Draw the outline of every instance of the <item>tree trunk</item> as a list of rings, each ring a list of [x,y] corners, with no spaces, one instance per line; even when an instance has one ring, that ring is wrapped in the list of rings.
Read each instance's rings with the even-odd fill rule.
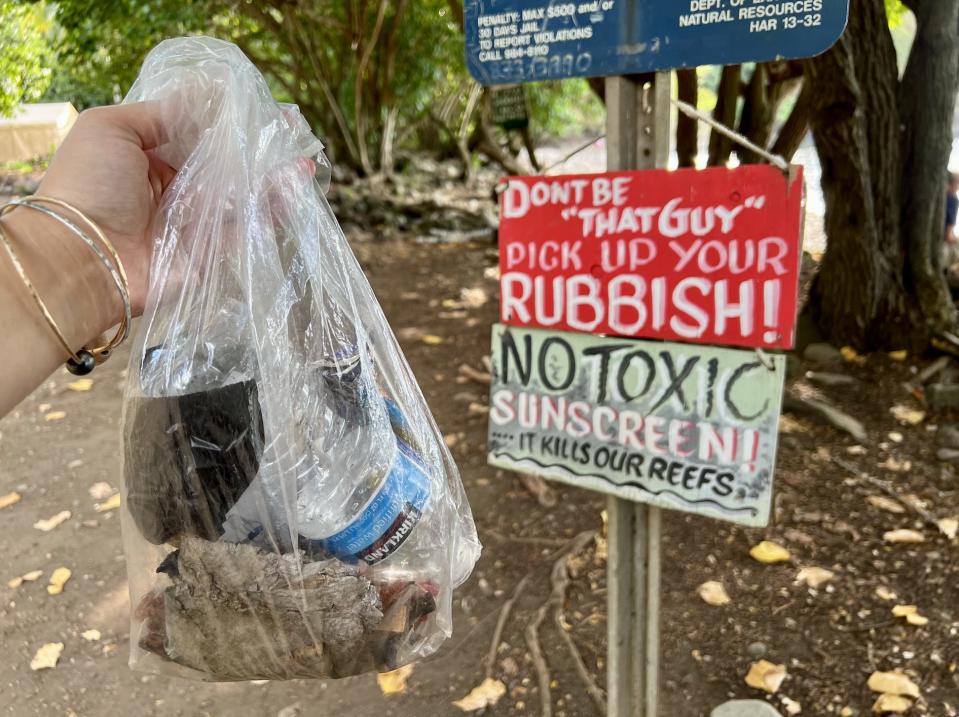
[[[811,291],[808,307],[822,332],[837,344],[848,343],[863,349],[892,348],[924,349],[935,335],[952,330],[957,318],[938,264],[944,227],[943,214],[945,171],[951,145],[951,127],[956,93],[959,88],[959,0],[914,0],[910,4],[917,16],[917,36],[903,81],[899,84],[896,57],[882,0],[852,0],[848,30],[832,50],[806,63],[807,80],[813,87],[812,126],[823,170],[822,181],[826,202],[827,251]]]
[[[781,128],[776,140],[771,149],[772,153],[790,161],[799,148],[809,129],[810,117],[813,98],[813,87],[810,81],[804,80],[799,96],[788,118]]]
[[[866,60],[857,50],[862,36],[876,36],[880,30],[888,37],[883,11],[882,28],[871,26],[876,20],[863,12],[865,6],[873,5],[878,0],[852,0],[848,30],[829,51],[807,62],[805,76],[815,88],[812,128],[822,168],[822,188],[826,201],[825,229],[828,240],[827,250],[812,286],[807,306],[823,335],[838,343],[864,348],[870,343],[870,332],[883,296],[890,284],[889,268],[885,260],[885,243],[898,241],[897,233],[892,236],[881,232],[879,215],[891,206],[896,206],[897,176],[874,179],[873,174],[882,172],[883,167],[874,162],[865,112],[868,102],[856,72],[856,64]],[[877,74],[876,79],[884,84],[895,83],[896,78]],[[884,110],[895,115],[896,107],[892,104]],[[887,148],[892,155],[897,154],[897,144]],[[885,188],[877,199],[874,189]]]
[[[531,131],[527,125],[519,130],[525,149],[526,148],[530,163],[535,172],[538,172],[542,169],[535,152],[535,143]]]
[[[717,102],[714,112],[714,119],[729,128],[734,128],[736,120],[738,99],[740,94],[741,76],[741,65],[730,65],[723,68],[717,92]],[[728,163],[732,148],[732,141],[720,133],[713,131],[710,137],[708,162],[710,166],[722,166]]]
[[[383,130],[380,150],[380,171],[388,178],[393,177],[394,163],[394,142],[399,109],[396,105],[388,109],[386,115],[386,119]]]
[[[676,140],[679,167],[694,167],[698,153],[698,120],[680,112],[677,119]],[[678,99],[696,107],[698,99],[698,80],[696,68],[677,70]]]
[[[959,0],[923,0],[912,3],[917,21],[917,33],[906,70],[899,88],[898,98],[902,128],[902,184],[908,190],[903,193],[901,219],[901,243],[908,260],[905,279],[907,288],[914,294],[931,333],[950,331],[956,322],[956,311],[943,278],[940,255],[944,236],[944,205],[947,167],[952,145],[952,124],[959,81]]]
[[[769,74],[767,66],[763,63],[757,63],[755,67],[747,88],[747,93],[738,132],[760,147],[765,148],[768,143],[772,128],[773,116],[773,109],[769,94]],[[744,147],[737,147],[737,153],[741,162],[745,164],[749,164],[764,161],[759,155]]]

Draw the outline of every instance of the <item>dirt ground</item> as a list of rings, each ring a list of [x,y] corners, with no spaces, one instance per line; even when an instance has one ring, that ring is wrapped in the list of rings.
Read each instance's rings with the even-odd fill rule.
[[[100,480],[119,486],[120,409],[126,357],[118,357],[93,373],[93,389],[82,393],[66,388],[73,377],[61,370],[0,423],[0,496],[18,490],[23,500],[0,511],[0,715],[254,717],[459,715],[452,703],[484,680],[484,663],[501,609],[524,579],[497,651],[492,673],[509,690],[487,716],[541,714],[541,695],[524,630],[550,594],[550,573],[559,551],[584,530],[603,531],[603,497],[556,484],[542,502],[517,478],[485,464],[486,416],[474,406],[486,402],[486,386],[457,378],[461,362],[480,368],[497,312],[496,247],[491,241],[422,243],[405,236],[386,238],[370,225],[350,228],[355,248],[460,466],[484,547],[483,557],[455,600],[455,634],[438,657],[416,666],[403,693],[384,697],[374,676],[322,682],[207,684],[136,674],[127,668],[129,603],[117,511],[98,513],[88,489]],[[896,419],[890,407],[923,408],[902,386],[927,361],[881,356],[832,368],[857,378],[852,386],[830,389],[829,399],[863,422],[869,438],[861,444],[831,427],[789,414],[782,420],[774,521],[768,529],[748,529],[678,513],[666,513],[663,609],[663,717],[701,717],[729,697],[766,699],[743,682],[751,662],[760,657],[785,666],[789,675],[771,702],[786,715],[784,696],[800,705],[802,715],[868,715],[875,697],[865,685],[873,670],[906,670],[923,694],[910,713],[948,717],[959,709],[959,573],[956,544],[940,532],[933,520],[959,515],[959,496],[953,464],[937,462],[934,448],[941,417],[926,416],[914,426]],[[566,562],[573,577],[564,607],[566,629],[598,685],[605,687],[605,569],[601,537]],[[549,672],[553,716],[574,717],[598,714],[551,616],[538,631]],[[766,538],[790,549],[790,561],[768,566],[751,559],[749,548]],[[63,656],[55,669],[33,672],[29,664],[38,647],[47,642],[64,642]],[[697,597],[697,586],[708,580],[722,581],[732,601],[715,608]],[[796,574],[807,565],[834,571],[833,581],[816,589],[796,583]],[[62,565],[74,573],[61,595],[50,596],[45,587],[52,570]],[[914,627],[890,612],[894,604],[915,604],[929,624]],[[884,532],[901,528],[919,530],[926,542],[895,545],[884,540]],[[801,366],[789,383],[794,395],[816,396]],[[70,519],[46,533],[32,525],[67,509]],[[899,496],[899,514],[872,504],[867,498]],[[41,579],[9,589],[6,581],[38,568]],[[424,332],[444,338],[438,346],[421,341]],[[89,629],[100,630],[98,641],[80,636]]]

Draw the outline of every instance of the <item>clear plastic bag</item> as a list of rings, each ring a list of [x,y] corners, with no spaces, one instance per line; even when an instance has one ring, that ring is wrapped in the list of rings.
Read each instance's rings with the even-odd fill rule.
[[[322,146],[294,107],[276,104],[261,74],[234,45],[205,37],[164,41],[149,54],[125,102],[154,101],[168,138],[157,154],[178,170],[156,219],[150,293],[132,352],[124,410],[124,536],[132,602],[131,667],[207,680],[275,679],[346,676],[372,670],[386,671],[433,652],[451,633],[451,591],[467,578],[481,550],[458,473],[387,322],[328,205],[316,174],[330,177]]]

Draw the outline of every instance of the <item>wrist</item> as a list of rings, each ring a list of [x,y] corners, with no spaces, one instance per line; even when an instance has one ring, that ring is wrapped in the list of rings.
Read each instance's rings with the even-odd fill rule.
[[[19,207],[0,218],[4,229],[11,240],[31,281],[49,309],[54,319],[75,350],[92,341],[119,322],[123,314],[122,302],[108,271],[94,253],[79,236],[53,218],[31,208]]]

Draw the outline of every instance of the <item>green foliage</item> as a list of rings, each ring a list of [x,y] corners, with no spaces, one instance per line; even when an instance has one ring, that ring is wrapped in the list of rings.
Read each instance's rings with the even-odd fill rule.
[[[601,131],[605,120],[605,109],[603,104],[589,86],[587,81],[581,78],[561,81],[536,83],[527,86],[527,94],[530,106],[531,127],[537,135],[564,136],[574,136]]]
[[[41,97],[51,81],[53,58],[48,42],[47,35],[50,29],[50,24],[45,15],[45,9],[42,3],[28,4],[18,3],[7,0],[0,0],[0,115],[9,116],[20,103],[35,101]]]
[[[196,0],[154,0],[150,2],[135,0],[57,0],[55,17],[58,31],[55,42],[58,69],[46,99],[72,102],[79,108],[117,102],[131,85],[147,52],[161,40],[171,36],[195,34],[211,24],[210,3]]]
[[[888,21],[890,28],[897,28],[902,22],[904,17],[909,11],[900,0],[884,0]]]
[[[382,154],[393,144],[409,146],[426,135],[416,130],[429,124],[441,104],[464,111],[472,82],[465,69],[462,32],[450,0],[153,0],[58,0],[56,7],[58,72],[47,98],[73,101],[79,108],[113,102],[123,96],[135,78],[144,55],[163,38],[191,34],[207,34],[236,42],[265,74],[278,99],[296,103],[329,148],[336,161],[347,163],[363,171],[377,171]],[[533,129],[541,134],[579,133],[601,126],[603,109],[583,80],[530,86]],[[457,128],[460,120],[449,114],[444,118]]]

